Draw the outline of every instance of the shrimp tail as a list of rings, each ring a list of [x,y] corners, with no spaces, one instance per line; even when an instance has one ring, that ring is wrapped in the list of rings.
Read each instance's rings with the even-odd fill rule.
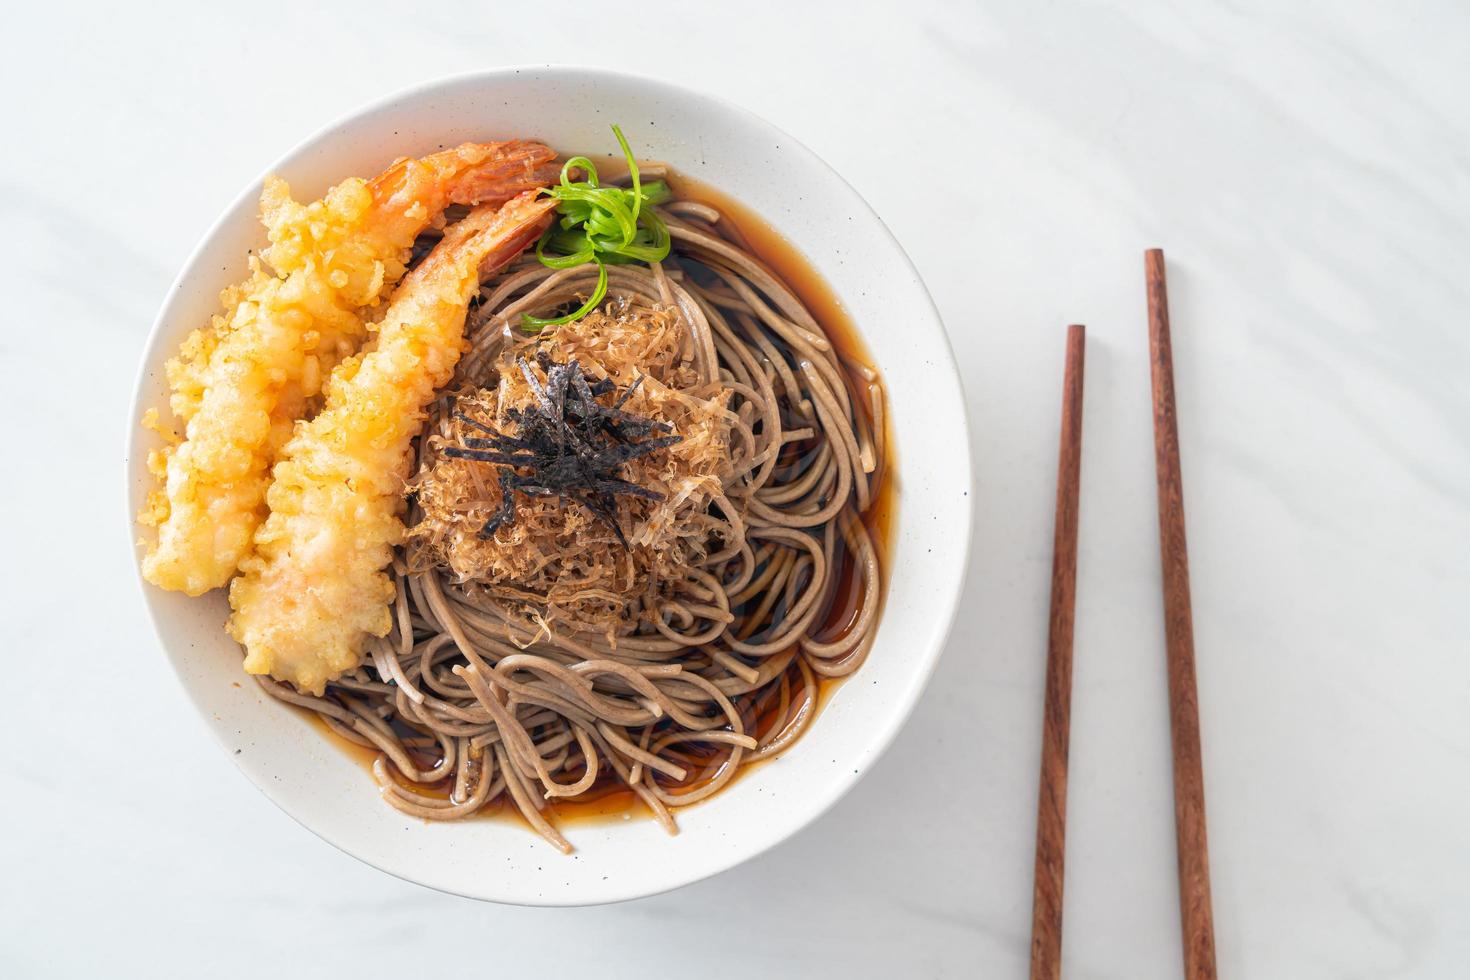
[[[158,482],[138,520],[158,529],[142,561],[144,577],[158,586],[195,595],[227,584],[250,550],[253,533],[265,515],[270,469],[295,426],[321,393],[323,380],[364,342],[368,322],[403,276],[415,237],[438,221],[449,204],[488,204],[492,209],[555,178],[555,152],[540,143],[518,141],[466,144],[419,159],[401,159],[372,180],[348,179],[311,204],[294,202],[284,181],[268,177],[260,201],[271,244],[252,264],[250,278],[221,295],[226,312],[193,334],[167,366],[173,412],[181,439],[150,454],[150,468]]]
[[[300,426],[283,449],[267,498],[270,514],[255,534],[254,548],[231,587],[230,633],[246,647],[245,670],[290,682],[300,690],[321,693],[326,683],[359,665],[366,640],[388,633],[393,585],[384,571],[403,536],[403,487],[411,466],[411,445],[438,390],[450,381],[464,346],[464,327],[470,300],[478,291],[483,276],[497,271],[518,256],[549,225],[556,202],[528,190],[498,209],[482,205],[446,230],[444,237],[398,287],[378,327],[375,347],[341,364],[327,383],[324,410]]]

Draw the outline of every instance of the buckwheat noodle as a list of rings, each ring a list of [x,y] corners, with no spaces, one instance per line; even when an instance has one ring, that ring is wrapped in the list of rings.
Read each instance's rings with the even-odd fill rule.
[[[863,517],[874,501],[885,462],[883,395],[876,372],[843,356],[794,292],[746,249],[717,209],[703,203],[677,200],[661,208],[675,245],[664,264],[609,266],[609,297],[676,308],[688,327],[688,356],[708,390],[729,389],[731,474],[713,505],[690,519],[687,531],[723,543],[702,566],[690,567],[656,617],[656,629],[618,637],[546,628],[516,609],[459,585],[441,569],[418,570],[403,548],[394,562],[394,628],[370,647],[370,663],[333,683],[317,698],[263,677],[263,688],[282,701],[316,712],[333,733],[378,753],[373,769],[385,800],[407,815],[434,820],[458,820],[507,798],[534,829],[564,853],[572,849],[548,817],[549,801],[592,797],[622,785],[632,790],[670,833],[676,831],[671,809],[707,798],[726,785],[743,765],[778,754],[799,738],[816,712],[819,679],[845,676],[861,667],[871,645],[882,594],[878,551]],[[480,381],[506,346],[530,342],[512,327],[524,312],[543,314],[586,297],[597,278],[592,266],[552,271],[528,255],[486,284],[470,319],[459,379]],[[424,431],[448,432],[448,400],[437,406]],[[827,624],[829,614],[859,596],[849,622]]]

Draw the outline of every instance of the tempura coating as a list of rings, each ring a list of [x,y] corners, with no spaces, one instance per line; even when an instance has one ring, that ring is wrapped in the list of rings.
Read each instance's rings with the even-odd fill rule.
[[[547,227],[556,201],[531,193],[519,196],[498,210],[484,205],[447,230],[444,238],[399,287],[377,329],[376,345],[366,353],[343,360],[327,383],[325,408],[313,419],[299,426],[282,451],[267,498],[270,514],[254,535],[255,553],[245,558],[231,589],[230,634],[247,648],[245,670],[292,683],[300,690],[320,694],[328,681],[359,665],[365,639],[389,632],[392,585],[384,571],[404,533],[401,517],[411,444],[439,387],[448,382],[461,353],[468,303],[479,287],[481,276],[510,262]]]
[[[414,241],[451,204],[500,203],[555,176],[554,152],[540,143],[516,142],[465,145],[418,160],[402,159],[371,181],[353,178],[334,186],[321,200],[308,204],[295,203],[284,180],[267,178],[260,205],[270,242],[262,257],[252,257],[250,278],[220,294],[225,311],[189,337],[166,367],[172,412],[183,425],[183,436],[149,457],[149,466],[159,483],[138,519],[158,532],[142,562],[144,577],[158,586],[197,595],[227,583],[250,548],[253,533],[264,516],[270,465],[334,367],[358,348],[366,334],[366,322],[402,276]]]

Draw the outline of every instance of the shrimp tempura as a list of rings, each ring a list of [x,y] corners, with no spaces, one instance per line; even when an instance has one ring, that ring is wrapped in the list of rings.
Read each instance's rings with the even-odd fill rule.
[[[379,327],[374,348],[342,362],[327,382],[325,407],[314,419],[299,426],[281,453],[267,497],[270,514],[254,535],[255,553],[244,559],[229,594],[234,613],[227,628],[246,649],[245,670],[287,681],[303,691],[321,694],[327,682],[358,666],[366,637],[388,634],[393,586],[384,571],[403,536],[404,485],[411,465],[411,444],[438,389],[449,381],[461,353],[468,304],[484,275],[509,263],[547,227],[556,201],[526,192],[497,211],[484,205],[447,230],[444,238],[398,288]]]
[[[337,362],[355,351],[366,333],[365,320],[401,278],[415,238],[451,204],[499,203],[555,178],[554,152],[539,143],[514,142],[465,145],[418,160],[400,160],[373,180],[349,179],[332,188],[323,199],[304,206],[292,200],[284,180],[268,177],[260,202],[270,241],[260,261],[252,256],[250,278],[220,294],[225,310],[208,328],[194,331],[167,366],[172,411],[184,425],[183,439],[150,456],[150,468],[159,482],[139,520],[158,527],[157,538],[142,561],[144,577],[158,586],[197,595],[227,583],[250,548],[252,534],[263,517],[270,465]]]

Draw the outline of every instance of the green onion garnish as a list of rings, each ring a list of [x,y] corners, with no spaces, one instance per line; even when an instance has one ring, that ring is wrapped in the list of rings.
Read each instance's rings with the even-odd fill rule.
[[[611,127],[628,164],[632,188],[602,187],[594,163],[584,155],[568,159],[562,168],[559,184],[543,192],[558,200],[559,220],[537,241],[536,256],[547,267],[566,270],[593,261],[599,268],[597,287],[580,309],[558,318],[544,318],[522,315],[522,327],[529,332],[539,332],[543,327],[575,321],[596,309],[606,295],[608,277],[606,264],[649,263],[664,260],[670,251],[671,240],[666,224],[651,207],[669,199],[672,193],[664,180],[643,185],[635,158],[619,126]],[[574,168],[584,171],[585,179],[573,182],[569,175]]]

